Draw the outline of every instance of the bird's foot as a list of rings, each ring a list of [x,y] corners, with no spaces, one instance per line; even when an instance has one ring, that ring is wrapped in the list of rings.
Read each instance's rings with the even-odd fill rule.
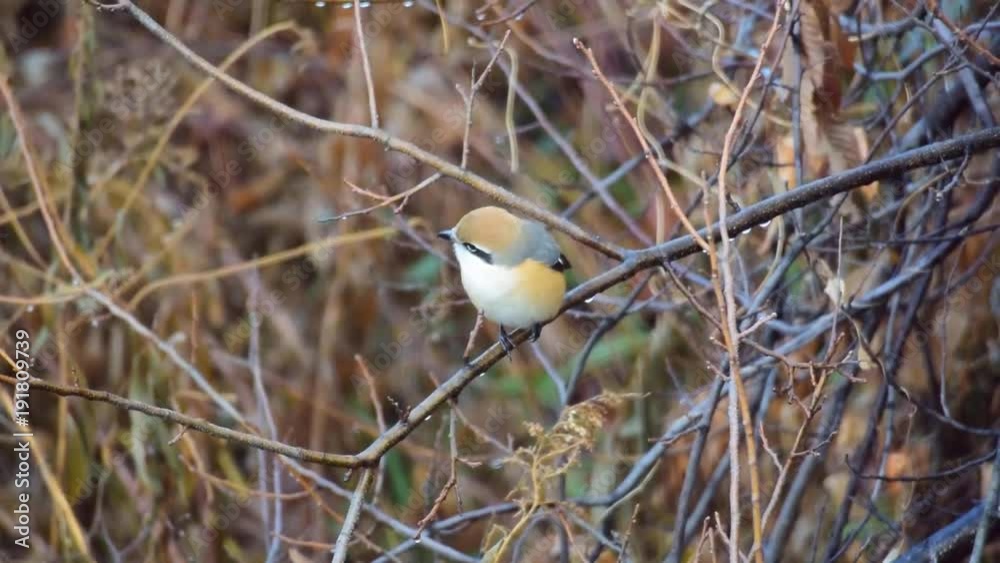
[[[499,334],[499,341],[504,350],[507,357],[512,361],[511,353],[514,348],[514,346],[510,339],[508,334],[503,326],[501,324]]]
[[[530,336],[530,341],[533,342],[537,341],[540,336],[542,328],[542,323],[537,323],[532,326]]]

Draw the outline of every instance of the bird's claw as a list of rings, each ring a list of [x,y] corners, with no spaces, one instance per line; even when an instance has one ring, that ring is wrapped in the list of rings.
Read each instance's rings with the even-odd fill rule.
[[[500,332],[499,341],[504,350],[506,356],[512,361],[511,353],[514,349],[514,345],[510,339],[508,334],[505,329],[501,325]]]
[[[540,336],[542,328],[541,323],[537,323],[532,327],[530,335],[530,342],[536,342]]]

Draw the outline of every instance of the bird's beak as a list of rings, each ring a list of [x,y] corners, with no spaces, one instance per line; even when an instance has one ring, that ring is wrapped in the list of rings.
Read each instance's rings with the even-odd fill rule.
[[[452,241],[452,232],[451,228],[446,230],[438,231],[437,236],[440,238],[447,241]]]

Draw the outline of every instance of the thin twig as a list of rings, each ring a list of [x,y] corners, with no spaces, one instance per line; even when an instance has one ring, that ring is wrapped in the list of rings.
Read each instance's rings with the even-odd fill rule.
[[[341,531],[337,538],[332,557],[331,563],[342,563],[346,562],[348,546],[352,535],[361,515],[361,508],[365,503],[365,498],[372,483],[373,470],[369,469],[365,469],[362,473],[350,503],[349,508],[342,525]]]
[[[941,12],[938,4],[938,0],[927,0],[926,3],[936,20],[940,21],[960,39],[964,43],[969,46],[975,51],[994,65],[1000,66],[1000,59],[986,48],[979,44],[974,38],[970,38],[962,29],[957,26]]]
[[[475,323],[469,334],[466,346],[463,353],[463,359],[466,363],[471,358],[472,350],[474,347],[477,335],[484,323],[484,317],[481,311],[478,311]]]
[[[495,64],[499,56],[504,50],[507,41],[510,35],[510,29],[504,35],[483,71],[477,79],[473,74],[473,81],[468,94],[464,93],[461,89],[456,86],[465,103],[465,119],[462,148],[460,167],[466,169],[468,162],[468,158],[470,142],[470,136],[472,121],[472,112],[476,96],[484,83],[486,78]]]
[[[258,272],[254,270],[248,276],[249,294],[247,306],[249,311],[251,332],[248,350],[248,359],[253,379],[254,392],[258,407],[262,425],[267,431],[270,440],[278,442],[277,429],[264,384],[260,353],[260,326],[262,321],[259,317],[261,283]],[[279,539],[283,531],[283,504],[281,496],[281,478],[280,465],[277,460],[271,459],[273,470],[272,478],[275,495],[271,536],[268,540],[267,563],[275,562],[280,555],[281,543]],[[260,479],[262,491],[267,492],[266,480],[267,456],[260,455]],[[264,498],[264,516],[268,516],[266,501]]]
[[[38,200],[39,208],[51,240],[63,265],[67,271],[77,283],[82,283],[83,279],[71,260],[61,239],[63,231],[56,215],[49,209],[49,199],[32,152],[23,115],[9,84],[9,80],[6,74],[0,73],[0,94],[4,99],[10,113],[11,119],[20,142],[21,151],[35,195]]]
[[[355,354],[354,358],[359,367],[362,375],[368,388],[369,399],[372,404],[375,413],[378,430],[380,435],[384,433],[387,428],[383,406],[380,400],[375,379],[372,375],[363,357],[359,354]],[[377,471],[374,488],[374,496],[377,497],[381,492],[384,479],[384,463],[380,460]]]
[[[723,335],[728,352],[732,380],[736,393],[744,429],[751,488],[751,502],[754,542],[750,553],[758,563],[764,563],[763,552],[763,532],[761,510],[760,481],[753,423],[745,387],[740,370],[739,344],[740,336],[736,315],[734,279],[730,264],[732,248],[730,234],[723,229],[721,233],[721,250],[719,258],[719,269],[722,275],[722,292],[717,290],[720,312],[724,312]],[[725,222],[728,206],[726,189],[727,169],[734,139],[745,106],[762,67],[768,49],[779,27],[784,6],[779,2],[775,8],[775,15],[770,29],[760,49],[760,53],[750,78],[741,95],[723,143],[718,180],[718,210],[720,222]],[[738,524],[739,516],[737,512],[731,530],[730,542],[732,550],[729,560],[733,563],[738,563]],[[730,444],[731,453],[734,457],[732,470],[734,486],[738,486],[738,475],[735,456],[738,456],[738,448]],[[739,421],[731,407],[730,412],[730,424],[737,427]],[[734,397],[730,396],[730,404],[734,403]],[[713,260],[715,254],[710,250]]]
[[[997,439],[994,455],[994,464],[991,477],[991,484],[983,503],[983,514],[976,533],[973,550],[968,563],[980,563],[988,538],[992,520],[1000,520],[1000,516],[997,515],[997,508],[1000,504],[1000,439]]]
[[[595,74],[608,91],[617,107],[632,128],[642,147],[646,159],[653,171],[662,189],[670,202],[671,209],[690,235],[701,248],[708,249],[708,244],[686,216],[673,193],[668,181],[634,116],[628,111],[614,87],[603,74],[591,49],[587,47],[578,39],[574,38],[574,45],[585,54]]]
[[[370,126],[375,129],[379,128],[379,117],[377,108],[375,90],[370,63],[367,51],[361,17],[361,1],[353,1],[354,18],[356,31],[356,38],[361,57],[368,98],[368,102],[370,113]]]
[[[227,400],[220,395],[200,372],[199,370],[181,356],[175,348],[161,339],[129,312],[115,304],[110,298],[95,290],[86,290],[86,294],[108,309],[112,315],[124,321],[136,332],[151,342],[165,354],[191,378],[199,388],[209,396],[217,406],[238,422],[245,422],[244,416]]]

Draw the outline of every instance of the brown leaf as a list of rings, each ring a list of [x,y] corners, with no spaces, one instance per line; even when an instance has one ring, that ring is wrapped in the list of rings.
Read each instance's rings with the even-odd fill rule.
[[[834,50],[830,38],[829,14],[820,4],[806,3],[801,6],[800,22],[804,59],[803,63],[804,75],[803,80],[809,78],[816,90],[817,95],[814,102],[830,113],[835,113],[839,107],[841,95],[837,65],[832,55]]]
[[[831,20],[831,41],[834,47],[837,56],[835,60],[841,69],[852,69],[854,62],[856,49],[856,45],[850,41],[850,35],[844,32],[837,18],[833,17]]]
[[[839,14],[847,11],[854,4],[854,0],[826,0],[826,4],[829,6],[829,10],[834,14]]]
[[[775,160],[782,165],[778,171],[778,175],[788,189],[796,188],[796,184],[794,141],[790,132],[779,139],[774,148],[775,156]]]
[[[843,295],[845,291],[845,285],[843,279],[839,277],[831,277],[825,285],[824,292],[831,300],[834,304],[839,306]]]
[[[876,368],[877,364],[873,360],[870,354],[865,346],[859,346],[858,351],[858,363],[861,370],[864,371]]]
[[[803,77],[801,85],[801,93],[800,118],[805,172],[809,177],[817,177],[822,174],[826,160],[824,153],[825,142],[817,115],[817,108],[813,101],[815,91],[815,87],[811,81]]]
[[[718,105],[725,107],[734,107],[738,101],[737,95],[727,86],[719,82],[714,82],[708,86],[708,93],[712,100]]]
[[[834,122],[827,127],[825,133],[834,152],[830,157],[831,172],[840,172],[860,165],[863,158],[854,127],[846,123]]]
[[[817,258],[814,263],[817,274],[821,280],[825,282],[835,277],[835,272],[823,258]]]

